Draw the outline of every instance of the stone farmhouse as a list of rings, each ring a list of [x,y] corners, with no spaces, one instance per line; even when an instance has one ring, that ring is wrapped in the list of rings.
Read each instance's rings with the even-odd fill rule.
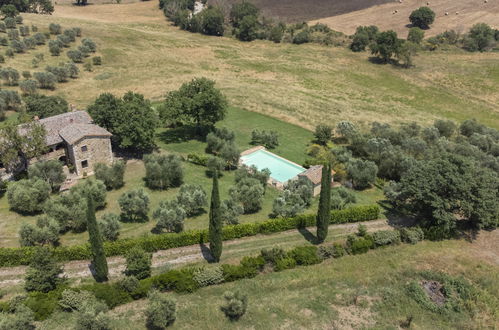
[[[321,191],[322,172],[323,166],[321,165],[315,165],[308,168],[305,172],[298,174],[298,177],[303,177],[305,178],[312,183],[313,189],[313,195],[314,197],[319,195]],[[335,184],[334,183],[334,179],[333,177],[336,171],[332,170],[331,173],[332,174],[331,179],[331,185]]]
[[[49,151],[40,158],[45,160],[56,159],[73,168],[75,172],[78,176],[83,176],[93,174],[94,165],[98,163],[104,163],[109,164],[113,162],[113,157],[110,138],[113,135],[105,129],[93,123],[92,119],[88,113],[84,111],[74,111],[39,120],[39,123],[44,126],[47,134],[46,141]]]
[[[105,129],[97,125],[93,124],[93,120],[87,112],[83,111],[73,111],[39,120],[35,119],[46,129],[46,138],[47,152],[37,160],[58,160],[63,163],[79,177],[93,174],[94,164],[101,163],[109,164],[113,162],[113,157],[110,138],[113,135]],[[29,134],[27,131],[20,134]]]

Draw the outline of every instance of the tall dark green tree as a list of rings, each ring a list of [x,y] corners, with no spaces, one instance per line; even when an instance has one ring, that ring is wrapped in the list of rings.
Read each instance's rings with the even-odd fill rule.
[[[92,197],[88,196],[87,199],[87,226],[89,234],[89,239],[91,247],[92,255],[92,264],[94,271],[94,277],[97,282],[104,282],[108,280],[108,267],[106,258],[103,246],[103,240],[98,228],[95,213],[95,207],[94,202]]]
[[[331,168],[329,163],[323,166],[322,171],[321,191],[320,195],[319,206],[317,217],[317,239],[320,244],[326,239],[328,232],[328,228],[330,220],[331,212]]]
[[[213,184],[211,200],[209,219],[209,234],[210,250],[213,257],[216,262],[219,262],[222,251],[222,219],[220,205],[220,199],[218,183],[218,173],[215,173],[213,177]]]

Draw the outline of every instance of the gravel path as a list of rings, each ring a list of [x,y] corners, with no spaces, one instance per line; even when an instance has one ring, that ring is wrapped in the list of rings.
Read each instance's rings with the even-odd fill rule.
[[[176,267],[187,264],[202,262],[210,256],[206,249],[199,245],[192,245],[183,247],[157,251],[153,254],[152,265],[153,269],[167,266]],[[232,240],[228,241],[224,241],[224,254],[228,255],[239,254],[250,249],[247,244],[256,241],[262,241],[262,243],[256,247],[259,250],[266,247],[264,241],[270,241],[275,245],[271,238],[282,237],[282,242],[286,244],[286,237],[296,236],[299,230],[290,230],[288,231],[267,235],[260,235]],[[10,267],[0,268],[0,287],[22,284],[27,266],[19,266],[17,267]],[[64,264],[64,276],[73,279],[81,279],[91,276],[88,259],[87,260],[71,261]],[[110,278],[115,279],[121,277],[125,267],[125,258],[119,256],[107,258]],[[341,230],[341,234],[336,236],[342,236],[356,231],[359,223],[331,225],[329,230]],[[374,231],[391,228],[385,220],[376,220],[374,221],[363,222],[367,227],[369,231]],[[308,228],[313,232],[316,228]],[[255,249],[254,243],[252,248]]]

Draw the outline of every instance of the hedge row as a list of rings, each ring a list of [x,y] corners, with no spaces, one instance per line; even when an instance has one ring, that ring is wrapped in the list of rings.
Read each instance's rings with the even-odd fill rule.
[[[354,255],[363,253],[380,246],[393,245],[388,241],[376,246],[370,234],[365,237],[350,235],[346,243],[335,243],[331,245],[323,245],[319,248],[315,246],[298,246],[286,251],[278,247],[268,250],[262,250],[259,256],[244,256],[238,264],[222,264],[218,266],[222,273],[220,281],[208,285],[224,283],[245,279],[254,278],[265,270],[265,272],[272,271],[277,272],[298,267],[319,264],[329,258],[339,258],[348,253]],[[127,288],[118,282],[112,283],[97,283],[82,285],[71,289],[77,291],[89,291],[98,299],[102,301],[111,309],[135,300],[146,298],[151,289],[156,289],[162,291],[174,291],[178,293],[191,293],[202,287],[195,279],[195,275],[198,270],[205,270],[210,268],[188,266],[183,268],[171,270],[161,274],[140,280],[134,288]],[[27,304],[35,313],[37,321],[48,318],[56,309],[62,292],[66,287],[62,287],[48,293],[31,293],[28,300]],[[399,231],[382,231],[373,233],[373,236],[400,236]],[[365,249],[357,250],[352,245],[363,241],[371,243]],[[4,304],[4,310],[8,310],[9,304]]]
[[[114,256],[123,255],[133,247],[138,246],[149,252],[155,252],[159,250],[163,250],[208,242],[208,230],[190,230],[180,233],[171,233],[119,240],[105,243],[106,256]],[[305,214],[290,218],[280,218],[254,223],[248,223],[225,226],[223,230],[223,239],[228,240],[260,234],[268,234],[305,227],[316,226],[316,214]],[[331,224],[351,223],[378,219],[380,211],[378,204],[352,207],[342,210],[335,210],[331,212]],[[22,247],[20,248],[0,248],[0,267],[24,265],[29,264],[34,251],[34,247]],[[71,246],[57,247],[53,249],[54,254],[59,261],[82,260],[91,259],[91,253],[89,244]]]

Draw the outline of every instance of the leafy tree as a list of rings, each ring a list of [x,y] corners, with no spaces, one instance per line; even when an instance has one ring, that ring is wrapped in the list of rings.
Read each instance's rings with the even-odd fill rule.
[[[28,180],[25,179],[9,184],[7,191],[7,198],[11,209],[17,212],[29,214],[35,213],[41,211],[43,204],[49,197],[51,189],[49,184],[43,180],[39,179],[32,179]]]
[[[25,287],[26,291],[31,291],[48,292],[53,290],[64,280],[58,276],[63,273],[63,271],[61,266],[56,262],[54,257],[49,249],[44,247],[38,247],[35,251],[32,259],[26,272],[25,281]]]
[[[278,133],[274,131],[268,130],[270,131],[255,129],[252,131],[251,138],[251,144],[256,145],[262,145],[266,147],[267,148],[272,149],[276,148],[279,144],[278,139]]]
[[[157,125],[157,116],[149,101],[144,98],[143,95],[131,92],[127,92],[122,99],[117,98],[110,94],[101,94],[87,110],[94,120],[95,123],[105,128],[113,134],[113,143],[121,148],[128,149],[132,149],[143,152],[150,150],[155,146],[155,132]]]
[[[304,178],[299,178],[288,183],[284,190],[274,201],[272,215],[274,217],[280,216],[285,217],[293,217],[302,212],[311,204],[313,193],[313,188],[311,182]]]
[[[330,125],[320,124],[316,126],[314,135],[317,142],[322,145],[327,145],[328,142],[332,140],[333,134],[333,129]]]
[[[419,47],[418,45],[413,43],[409,41],[406,41],[402,42],[400,47],[396,55],[397,59],[402,62],[402,64],[405,68],[409,68],[413,66],[413,58],[416,54]]]
[[[183,84],[178,91],[172,91],[167,96],[164,105],[161,109],[162,113],[161,116],[163,120],[167,119],[169,115],[173,114],[182,118],[182,121],[187,124],[191,124],[195,125],[199,134],[203,127],[213,127],[216,122],[224,119],[227,109],[227,101],[225,97],[215,86],[215,82],[206,78],[194,78],[191,82]]]
[[[36,225],[34,225],[23,223],[21,226],[19,233],[21,246],[49,245],[58,245],[59,241],[59,235],[60,227],[57,221],[46,216],[43,216],[39,218],[38,217]]]
[[[220,261],[220,257],[222,253],[222,244],[223,236],[222,229],[223,225],[221,211],[220,199],[218,183],[218,175],[213,175],[213,186],[211,198],[209,218],[209,233],[210,251],[216,263]]]
[[[49,72],[35,72],[33,76],[38,81],[39,87],[39,88],[44,89],[54,90],[56,85],[57,79],[55,75]]]
[[[398,53],[402,44],[400,38],[399,40],[395,31],[389,30],[391,31],[386,31],[378,33],[375,38],[373,43],[370,46],[372,54],[377,56],[385,63],[389,61],[392,57]]]
[[[33,311],[28,307],[21,303],[16,305],[14,309],[14,313],[0,313],[0,329],[21,330],[33,330],[36,328],[34,322],[35,317]]]
[[[15,18],[11,17],[8,17],[4,19],[4,22],[8,30],[9,29],[15,29],[16,27],[16,22]]]
[[[103,302],[97,301],[91,299],[84,302],[78,310],[76,315],[76,319],[75,330],[92,330],[96,329],[101,330],[111,330],[111,320],[107,314],[106,316],[107,307]]]
[[[239,22],[238,27],[234,29],[234,33],[237,39],[241,41],[252,41],[256,39],[259,26],[258,17],[249,15],[244,17],[243,17],[241,21]]]
[[[123,193],[118,200],[119,205],[120,205],[122,221],[141,222],[148,222],[149,202],[150,202],[149,197],[142,189],[136,189]]]
[[[254,213],[260,210],[262,206],[265,189],[261,182],[254,178],[247,177],[242,179],[236,183],[236,185],[230,188],[229,193],[235,200],[242,204],[245,214]]]
[[[220,7],[216,6],[209,6],[197,15],[201,15],[201,25],[202,33],[209,35],[218,36],[222,36],[224,32],[224,15]]]
[[[30,179],[41,179],[48,183],[51,187],[53,192],[58,192],[62,183],[64,183],[66,176],[64,173],[62,163],[56,160],[49,160],[45,161],[40,161],[33,164],[29,166],[28,171],[28,175]]]
[[[221,206],[221,217],[224,224],[229,225],[239,224],[238,218],[240,215],[244,213],[244,209],[240,203],[231,198],[230,199],[222,201]]]
[[[43,45],[45,44],[47,39],[43,33],[38,32],[33,35],[33,39],[34,39],[36,45]],[[33,32],[35,32],[34,29]]]
[[[361,26],[357,27],[355,34],[353,36],[352,42],[350,46],[350,49],[355,52],[365,51],[366,47],[374,40],[376,36],[379,32],[378,28],[372,25],[370,26]]]
[[[96,208],[103,208],[106,204],[106,188],[103,182],[99,180],[93,179],[95,178],[91,178],[83,181],[74,186],[70,190],[71,194],[80,196],[82,198],[86,198],[91,197]]]
[[[472,51],[478,51],[482,52],[492,45],[492,44],[495,39],[494,37],[495,33],[493,29],[488,25],[484,23],[477,23],[471,28],[468,35],[465,39],[464,45],[467,50]]]
[[[38,85],[37,81],[32,79],[26,79],[28,80],[24,80],[19,83],[19,86],[21,90],[24,95],[31,95],[35,94],[37,89]]]
[[[176,302],[172,299],[167,296],[162,294],[157,291],[151,291],[148,296],[149,300],[148,306],[145,311],[146,319],[146,324],[148,328],[153,329],[165,329],[174,323],[176,318]]]
[[[414,43],[415,44],[420,44],[421,42],[424,38],[424,32],[421,28],[417,27],[413,27],[409,29],[407,40]]]
[[[357,189],[364,189],[370,186],[375,181],[378,170],[378,168],[374,162],[368,160],[364,160],[356,158],[350,161],[347,166],[348,177],[352,182],[353,186]]]
[[[221,150],[220,154],[220,158],[222,158],[225,162],[225,168],[228,169],[232,169],[237,168],[239,161],[240,156],[240,152],[235,143],[226,143]]]
[[[232,25],[236,28],[240,25],[242,20],[246,17],[248,16],[257,17],[259,13],[259,9],[253,4],[247,1],[244,1],[240,3],[236,3],[232,6],[230,14],[230,20]]]
[[[348,204],[352,204],[356,202],[356,197],[354,193],[343,187],[339,187],[331,190],[331,209],[338,210],[344,209]]]
[[[272,27],[269,33],[268,39],[271,41],[273,41],[275,43],[279,43],[281,42],[284,35],[285,28],[284,24],[279,24]]]
[[[161,233],[164,229],[168,232],[174,232],[178,233],[183,231],[184,227],[184,221],[186,217],[186,213],[184,209],[176,202],[172,201],[173,202],[161,202],[157,210],[154,211],[153,215],[154,219],[157,219],[157,223],[152,232]]]
[[[394,204],[404,208],[410,213],[417,217],[421,226],[426,230],[425,236],[433,238],[445,238],[451,236],[455,231],[459,221],[468,222],[471,228],[478,229],[482,228],[493,229],[497,227],[497,214],[499,214],[498,196],[499,180],[497,174],[490,170],[479,166],[471,159],[458,155],[446,153],[441,153],[437,158],[418,162],[418,166],[411,167],[398,184],[392,185],[392,192],[387,195]]]
[[[17,85],[20,77],[19,72],[15,69],[9,67],[7,68],[1,68],[0,71],[0,77],[4,82],[7,86],[13,86]]]
[[[118,189],[124,186],[124,176],[126,165],[125,161],[119,160],[114,162],[111,166],[103,163],[98,163],[94,166],[94,170],[96,179],[101,180],[105,185],[108,190]]]
[[[328,233],[328,229],[330,221],[331,215],[331,168],[329,164],[325,164],[327,165],[323,165],[322,171],[321,182],[321,190],[319,203],[319,207],[317,215],[317,240],[322,243],[326,238]]]
[[[167,155],[152,154],[144,156],[144,160],[146,171],[145,181],[147,186],[152,189],[166,189],[172,187],[176,187],[180,186],[183,180],[183,171],[181,163],[181,159],[177,156],[172,154]]]
[[[124,272],[125,276],[133,276],[139,280],[147,278],[151,276],[152,254],[145,251],[139,247],[135,247],[128,251],[125,256],[126,260],[126,268]]]
[[[59,24],[51,23],[50,22],[49,29],[50,34],[57,35],[61,34],[62,33],[62,29],[60,25]]]
[[[63,194],[50,198],[44,205],[43,210],[46,215],[55,220],[59,223],[61,233],[70,230],[74,232],[82,232],[86,230],[87,226],[86,219],[87,203],[85,197],[78,193],[71,192]]]
[[[248,167],[250,168],[244,167],[242,167],[238,169],[235,173],[235,180],[236,184],[243,180],[247,178],[251,178],[256,179],[264,188],[264,192],[268,181],[270,177],[270,172],[268,169],[264,169],[260,171],[259,171],[257,167],[253,165],[254,166]]]
[[[34,121],[22,125],[22,130],[18,129],[16,122],[10,122],[0,129],[0,161],[8,171],[13,171],[19,168],[27,168],[29,165],[29,160],[40,156],[46,151],[46,144],[45,140],[46,134],[45,128],[40,124]]]
[[[57,82],[61,83],[63,82],[67,82],[67,81],[69,77],[69,73],[68,68],[64,65],[62,66],[48,66],[46,67],[46,71],[51,73],[55,75],[56,77]]]
[[[216,173],[220,176],[223,174],[221,173],[225,168],[227,164],[225,160],[219,157],[213,156],[212,156],[207,160],[206,165],[207,169],[208,167],[208,174],[210,177]]]
[[[423,6],[413,11],[410,15],[409,19],[413,26],[418,27],[422,29],[429,29],[431,24],[434,22],[435,18],[435,13],[428,7]]]
[[[6,4],[8,5],[3,5],[0,9],[1,13],[4,17],[4,18],[8,17],[12,17],[13,18],[19,15],[19,12],[15,6],[11,4]]]
[[[21,106],[21,99],[19,95],[16,91],[10,90],[0,90],[0,109],[7,110],[11,110],[16,111],[20,110]]]
[[[102,217],[98,222],[98,226],[99,230],[102,235],[103,239],[109,241],[114,241],[118,239],[120,232],[121,226],[119,221],[120,217],[115,214],[109,213],[102,216]]]
[[[241,318],[245,313],[247,309],[248,300],[246,295],[241,294],[241,293],[237,291],[235,292],[225,292],[224,296],[225,300],[225,304],[221,306],[221,309],[224,313],[231,321],[235,321]]]
[[[75,63],[82,63],[84,58],[84,54],[79,50],[69,50],[67,53],[68,58],[71,60]]]
[[[191,184],[185,184],[181,186],[181,187],[179,192],[177,196],[177,202],[185,211],[187,216],[191,216],[196,215],[202,212],[204,208],[207,204],[207,195],[203,188],[199,185]]]
[[[59,56],[61,52],[62,44],[59,40],[50,40],[48,46],[49,44],[49,50],[52,56]]]
[[[235,140],[235,133],[227,128],[223,127],[224,128],[215,128],[213,132],[208,133],[206,138],[207,146],[206,151],[213,154],[218,155],[221,151],[223,147],[226,143],[233,143]]]
[[[337,124],[336,128],[336,132],[337,134],[351,142],[354,137],[359,134],[359,132],[355,125],[349,121],[341,121]]]
[[[93,276],[97,282],[104,282],[108,280],[108,268],[107,261],[103,245],[103,239],[98,227],[95,215],[95,205],[92,197],[88,195],[87,200],[87,225],[89,236],[89,240],[92,253],[92,259],[91,261],[93,269]]]
[[[307,29],[305,29],[301,31],[294,35],[292,42],[295,44],[302,44],[310,42],[311,34],[309,30]]]
[[[82,45],[89,49],[89,51],[93,53],[96,52],[97,46],[95,42],[92,39],[88,38],[84,38],[82,41]]]

